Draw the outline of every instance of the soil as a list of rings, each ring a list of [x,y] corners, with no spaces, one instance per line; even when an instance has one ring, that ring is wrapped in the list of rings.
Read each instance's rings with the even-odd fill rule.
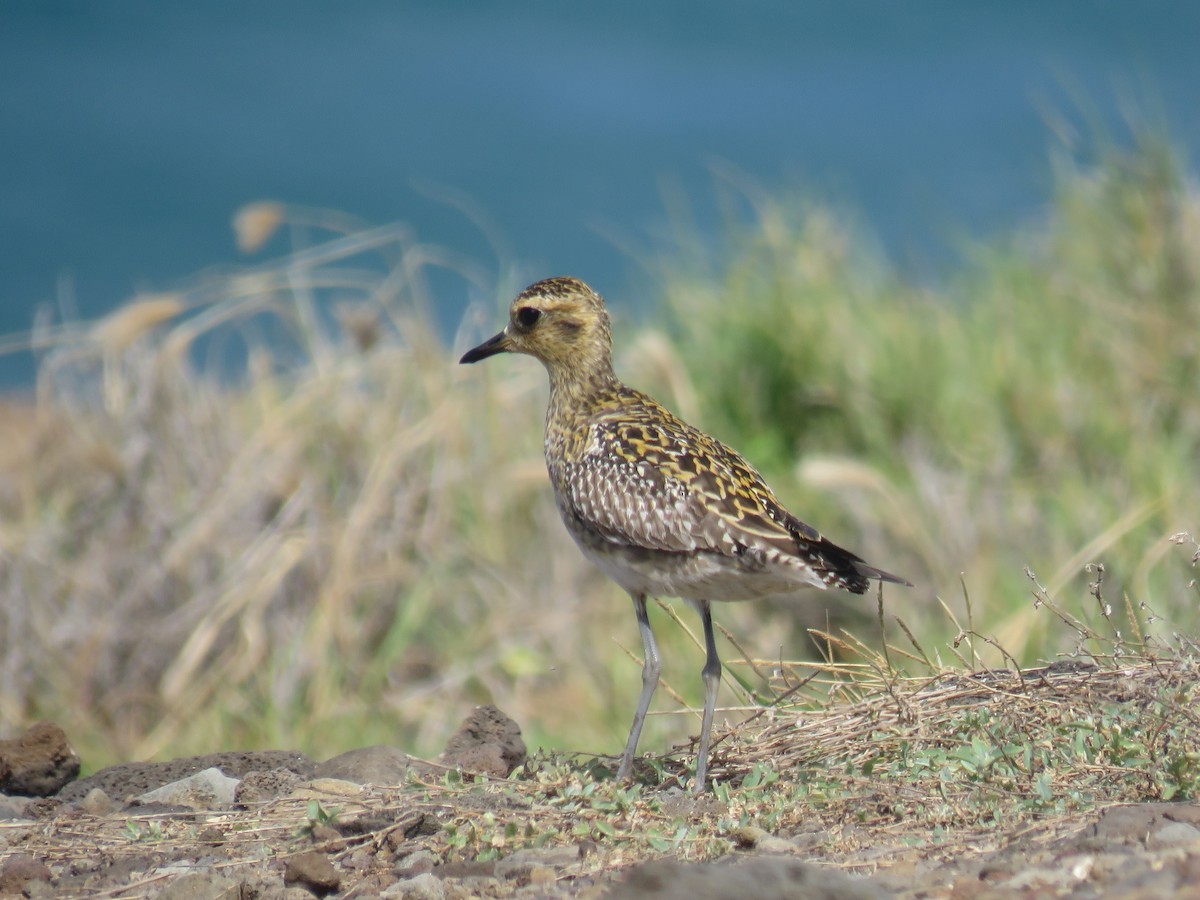
[[[804,898],[1200,897],[1200,803],[1115,804],[1072,816],[954,837],[906,830],[902,822],[883,827],[841,826],[771,832],[753,827],[735,831],[736,847],[713,862],[684,863],[665,853],[639,859],[621,845],[590,837],[508,851],[498,837],[492,854],[462,854],[446,839],[450,823],[501,823],[522,805],[520,776],[501,784],[505,792],[482,793],[443,775],[475,764],[499,777],[521,764],[525,756],[517,727],[491,706],[473,713],[437,762],[415,760],[393,747],[363,748],[319,764],[296,752],[225,753],[155,764],[131,763],[62,784],[52,797],[0,796],[0,896],[59,897],[279,898],[342,897],[533,897]],[[670,802],[691,817],[719,817],[729,811],[714,795],[698,799],[672,787]],[[13,747],[45,746],[61,762],[63,749],[42,724],[36,738]],[[225,785],[232,791],[224,801],[215,799]]]

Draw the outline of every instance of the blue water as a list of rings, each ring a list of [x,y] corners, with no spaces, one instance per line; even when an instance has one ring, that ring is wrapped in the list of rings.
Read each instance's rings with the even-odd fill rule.
[[[694,200],[703,221],[714,221],[713,168],[733,167],[769,190],[808,192],[854,209],[899,265],[919,273],[945,266],[964,235],[980,237],[1036,216],[1051,194],[1049,150],[1056,139],[1044,113],[1065,114],[1083,136],[1101,126],[1119,132],[1123,104],[1131,100],[1143,120],[1168,125],[1179,147],[1200,148],[1200,4],[1185,2],[798,2],[441,2],[231,2],[0,0],[0,334],[29,328],[38,307],[94,318],[140,289],[162,289],[206,266],[239,263],[227,222],[235,208],[259,197],[340,209],[379,223],[405,219],[422,237],[500,269],[484,236],[438,194],[464,195],[493,221],[505,244],[500,253],[526,277],[572,272],[617,300],[636,301],[637,264],[611,236],[642,246],[664,228],[664,185]],[[20,355],[0,357],[0,384],[27,380],[33,362]],[[465,285],[447,286],[444,316],[455,317],[468,300]]]

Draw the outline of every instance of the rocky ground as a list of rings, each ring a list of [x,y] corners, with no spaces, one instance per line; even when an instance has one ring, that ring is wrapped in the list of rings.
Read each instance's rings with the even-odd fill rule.
[[[732,828],[728,852],[709,862],[678,862],[679,853],[637,853],[632,843],[606,840],[617,820],[626,833],[655,824],[643,806],[598,803],[582,809],[559,801],[574,790],[505,777],[527,763],[518,728],[493,706],[474,711],[437,761],[415,760],[394,747],[367,747],[318,763],[297,752],[228,752],[161,763],[129,763],[78,780],[79,762],[61,729],[45,723],[0,748],[0,895],[38,897],[288,898],[332,897],[557,897],[781,898],[1200,897],[1200,803],[1114,804],[1080,814],[953,836],[906,829],[904,823]],[[729,814],[728,803],[715,795],[696,800],[677,787],[666,787],[674,821],[707,820]],[[553,841],[528,840],[540,816],[561,816],[545,826]],[[494,780],[450,777],[457,771],[477,772]]]

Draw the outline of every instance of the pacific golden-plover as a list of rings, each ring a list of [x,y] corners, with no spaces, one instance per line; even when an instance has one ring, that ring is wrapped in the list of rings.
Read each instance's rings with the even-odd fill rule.
[[[503,331],[466,353],[459,362],[470,364],[505,351],[537,357],[549,372],[550,390],[545,429],[545,457],[561,517],[583,553],[632,597],[644,649],[641,693],[617,775],[629,778],[642,727],[660,674],[660,655],[647,613],[648,596],[683,598],[699,611],[704,630],[706,660],[702,673],[705,691],[694,791],[699,794],[705,787],[712,722],[721,673],[710,608],[712,601],[739,601],[792,592],[802,587],[839,588],[862,595],[872,579],[908,585],[907,580],[870,566],[785,510],[754,467],[729,447],[681,420],[648,396],[623,384],[612,371],[610,321],[602,298],[579,279],[562,277],[541,280],[522,291],[511,304],[508,324]]]

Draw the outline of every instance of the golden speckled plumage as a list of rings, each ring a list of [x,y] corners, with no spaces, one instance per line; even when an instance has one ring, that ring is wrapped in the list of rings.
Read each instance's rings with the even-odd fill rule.
[[[720,671],[712,630],[709,602],[751,599],[808,587],[834,587],[862,594],[872,578],[905,584],[905,580],[872,567],[787,511],[752,465],[727,446],[686,423],[646,395],[621,383],[612,371],[610,322],[602,298],[575,278],[552,278],[532,284],[512,302],[507,329],[464,355],[462,362],[474,362],[500,352],[522,352],[540,358],[549,374],[551,388],[545,430],[545,457],[563,522],[584,553],[633,597],[646,653],[642,696],[618,774],[629,776],[641,726],[658,674],[658,654],[646,613],[646,596],[674,596],[688,600],[700,611],[705,628],[708,658],[705,666],[706,702],[695,790],[703,790],[712,713]]]
[[[576,539],[594,552],[624,548],[658,557],[656,562],[663,578],[695,557],[711,555],[727,566],[732,577],[646,590],[696,600],[740,600],[778,593],[806,584],[818,587],[835,586],[862,594],[873,571],[858,558],[825,540],[816,530],[787,512],[754,468],[730,448],[679,419],[648,396],[618,383],[593,395],[588,406],[567,409],[556,405],[547,421],[546,458],[563,517]]]

